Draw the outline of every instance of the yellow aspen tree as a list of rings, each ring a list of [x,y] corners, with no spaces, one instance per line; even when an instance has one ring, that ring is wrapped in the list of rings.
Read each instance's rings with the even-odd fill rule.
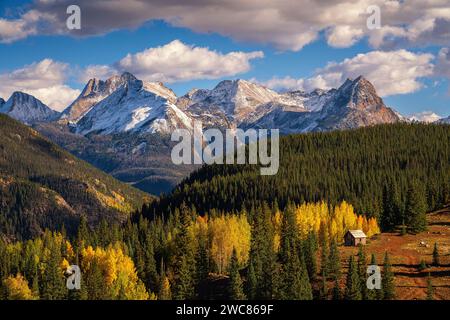
[[[131,258],[124,253],[123,244],[118,242],[105,249],[98,247],[94,249],[90,246],[82,250],[82,267],[84,272],[89,272],[91,264],[95,261],[97,265],[101,268],[105,284],[107,286],[111,299],[144,300],[146,300],[152,297],[146,290],[144,285],[138,277],[134,264]]]
[[[369,218],[368,223],[368,227],[367,236],[370,237],[381,232],[377,222],[375,218]]]
[[[36,300],[37,297],[33,295],[32,290],[29,288],[27,280],[19,273],[14,277],[10,276],[3,281],[4,286],[6,293],[6,298],[9,300]]]
[[[274,227],[274,242],[273,240],[274,247],[274,251],[277,252],[279,251],[281,236],[281,231],[282,215],[280,211],[278,209],[273,216],[272,218],[272,222]]]
[[[368,220],[366,216],[364,216],[363,219],[363,224],[362,229],[367,236],[369,229]]]
[[[247,263],[249,254],[250,246],[251,228],[248,222],[245,213],[241,215],[223,215],[210,220],[208,226],[209,236],[211,240],[211,255],[218,268],[219,273],[226,273],[233,249],[235,247],[239,264],[244,265]]]
[[[363,216],[359,215],[358,216],[356,221],[356,228],[354,229],[363,230],[363,224],[364,220]]]

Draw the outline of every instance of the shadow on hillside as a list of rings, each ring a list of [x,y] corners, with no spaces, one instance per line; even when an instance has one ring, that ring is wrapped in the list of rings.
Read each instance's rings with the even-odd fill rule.
[[[427,286],[413,285],[396,285],[396,287],[401,288],[427,288]],[[432,284],[433,288],[450,288],[450,285],[436,285]]]
[[[419,266],[419,264],[403,264],[399,263],[397,264],[392,264],[393,267],[412,268],[417,269]],[[442,268],[450,268],[450,264],[440,264],[439,267]],[[430,265],[428,266],[433,267],[435,267],[436,266]]]
[[[440,221],[442,222],[429,222],[428,225],[431,226],[436,226],[434,225],[441,226],[450,226],[450,222],[444,222]]]
[[[450,276],[450,270],[445,270],[443,271],[429,271],[431,272],[426,271],[418,273],[399,272],[395,272],[395,276],[401,276],[413,278],[426,278],[428,274],[429,273],[431,277],[446,277]]]

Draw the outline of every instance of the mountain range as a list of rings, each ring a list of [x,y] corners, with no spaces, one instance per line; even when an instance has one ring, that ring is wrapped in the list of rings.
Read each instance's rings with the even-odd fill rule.
[[[386,106],[371,83],[362,76],[355,79],[347,79],[339,88],[328,90],[317,89],[311,92],[297,91],[279,93],[258,84],[243,80],[223,80],[212,89],[194,89],[180,97],[160,82],[149,82],[140,80],[130,73],[126,72],[105,80],[93,79],[89,80],[79,97],[61,113],[57,113],[35,98],[27,94],[16,92],[5,102],[0,99],[0,111],[34,127],[57,144],[119,179],[148,192],[157,193],[168,191],[195,167],[173,165],[170,160],[171,143],[169,134],[176,128],[192,129],[192,120],[200,120],[205,128],[256,128],[279,129],[281,134],[349,129],[384,123],[395,123],[403,119],[398,113]]]
[[[449,116],[445,118],[443,118],[437,121],[437,123],[448,124],[450,124],[450,116]]]

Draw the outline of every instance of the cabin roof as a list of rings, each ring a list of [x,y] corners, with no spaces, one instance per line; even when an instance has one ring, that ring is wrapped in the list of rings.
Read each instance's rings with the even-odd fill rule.
[[[355,238],[366,238],[366,237],[365,233],[361,230],[349,230],[348,233],[349,233]]]

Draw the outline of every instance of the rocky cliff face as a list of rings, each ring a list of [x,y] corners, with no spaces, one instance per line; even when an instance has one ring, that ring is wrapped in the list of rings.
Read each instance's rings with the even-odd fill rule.
[[[247,127],[268,128],[279,128],[282,133],[308,132],[311,131],[324,131],[338,129],[348,129],[384,123],[393,123],[400,120],[399,116],[391,109],[385,106],[384,102],[377,94],[375,89],[371,83],[362,77],[355,78],[355,80],[347,79],[343,85],[337,89],[333,89],[329,91],[317,91],[307,94],[299,92],[289,94],[294,95],[299,99],[302,98],[303,105],[308,112],[294,112],[291,110],[284,110],[278,109],[269,113],[254,123],[246,123]]]

